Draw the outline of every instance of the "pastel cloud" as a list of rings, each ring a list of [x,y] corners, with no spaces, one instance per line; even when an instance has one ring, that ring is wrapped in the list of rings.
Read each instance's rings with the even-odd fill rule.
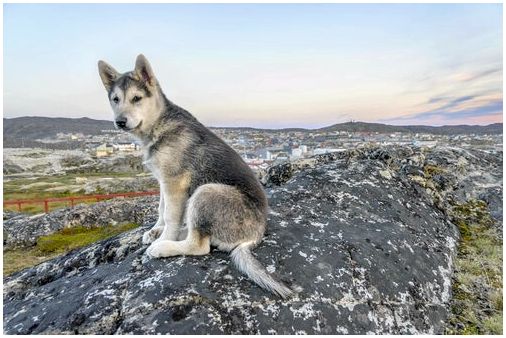
[[[386,122],[405,125],[410,124],[425,124],[440,125],[467,124],[479,124],[502,123],[503,107],[503,99],[494,99],[487,101],[480,99],[470,104],[466,103],[473,100],[467,97],[464,97],[460,99],[461,105],[455,104],[447,104],[437,109],[418,113],[407,116],[382,120]],[[457,99],[451,102],[460,102]]]

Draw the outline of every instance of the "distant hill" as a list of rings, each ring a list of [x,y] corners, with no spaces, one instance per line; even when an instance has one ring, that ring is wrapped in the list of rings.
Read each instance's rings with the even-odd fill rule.
[[[97,120],[86,118],[60,118],[38,117],[20,117],[18,118],[3,118],[3,146],[6,148],[29,147],[40,147],[44,148],[49,147],[53,149],[74,149],[80,146],[79,142],[72,141],[57,143],[49,145],[36,141],[38,139],[51,138],[55,137],[58,133],[81,133],[87,135],[96,135],[101,134],[101,130],[114,129],[113,121]]]
[[[60,118],[38,117],[18,117],[20,118],[3,119],[4,142],[6,138],[23,138],[28,140],[32,140],[56,136],[57,133],[82,133],[86,135],[96,135],[101,133],[101,130],[110,129],[114,129],[113,121],[97,120],[86,118]]]
[[[400,132],[409,133],[424,133],[444,135],[469,134],[502,134],[503,130],[503,123],[497,123],[484,126],[476,125],[461,125],[441,126],[437,127],[421,125],[399,126],[376,123],[358,122],[347,122],[316,129],[294,128],[270,129],[266,129],[247,127],[210,127],[223,129],[251,131],[255,130],[267,132],[275,132],[279,131],[290,132],[333,132],[337,131],[358,132],[367,132],[390,133]]]
[[[4,139],[3,137],[4,147],[12,147],[19,146],[21,139],[25,146],[38,146],[36,139],[49,138],[55,137],[57,133],[82,133],[86,135],[96,135],[101,134],[101,131],[114,128],[112,121],[102,120],[97,120],[86,118],[60,118],[38,117],[21,117],[17,118],[4,118],[3,123]],[[267,132],[286,131],[284,132],[297,131],[336,131],[389,133],[400,132],[441,134],[502,134],[503,123],[497,123],[485,126],[474,126],[464,125],[435,127],[431,126],[396,126],[377,123],[355,122],[349,122],[331,125],[327,127],[316,129],[291,128],[277,129],[261,129],[246,127],[228,127],[225,129],[240,130],[255,130]]]
[[[391,133],[398,132],[425,133],[444,135],[461,134],[502,134],[503,130],[503,123],[497,123],[484,126],[474,125],[462,125],[440,126],[439,127],[419,125],[398,126],[376,123],[354,122],[346,122],[348,123],[334,124],[334,125],[318,129],[321,131],[342,131],[365,132]]]

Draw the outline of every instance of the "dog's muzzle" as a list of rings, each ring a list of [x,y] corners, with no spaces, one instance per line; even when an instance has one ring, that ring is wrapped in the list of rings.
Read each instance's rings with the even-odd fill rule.
[[[126,129],[127,121],[127,119],[125,118],[119,118],[115,120],[115,123],[118,128],[122,129]]]

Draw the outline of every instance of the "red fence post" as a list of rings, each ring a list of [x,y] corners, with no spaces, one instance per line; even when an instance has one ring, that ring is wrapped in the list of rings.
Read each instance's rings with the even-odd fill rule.
[[[21,202],[18,202],[18,211],[21,212]]]
[[[46,198],[44,201],[44,205],[45,213],[48,213],[48,202]]]

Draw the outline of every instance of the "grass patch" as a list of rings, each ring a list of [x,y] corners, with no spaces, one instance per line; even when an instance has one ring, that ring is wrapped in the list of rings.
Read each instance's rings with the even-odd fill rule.
[[[486,319],[484,323],[484,327],[486,331],[495,333],[496,334],[502,334],[503,330],[503,317],[502,313],[491,316],[491,317]]]
[[[80,177],[93,178],[135,177],[136,173],[110,173],[102,172],[100,173],[68,174],[63,175],[43,176],[32,178],[12,178],[4,179],[4,183],[3,192],[4,200],[17,199],[46,198],[44,197],[63,197],[75,194],[67,191],[44,191],[51,186],[49,186],[41,183],[54,184],[59,184],[67,186],[74,185],[76,184],[76,178]],[[22,189],[23,186],[34,184],[35,183],[40,183],[41,185],[32,186],[28,189]]]
[[[29,248],[27,249],[20,249],[5,251],[3,254],[3,271],[4,277],[9,275],[13,273],[38,264],[48,260],[59,255],[55,253],[51,255],[44,255],[39,251],[35,248]]]
[[[90,228],[80,227],[66,228],[54,234],[40,237],[34,247],[5,251],[3,257],[4,268],[3,269],[4,276],[8,275],[25,268],[33,266],[77,248],[83,247],[101,240],[106,239],[119,234],[138,227],[137,224],[130,223],[121,225]]]
[[[452,312],[449,321],[450,326],[446,330],[446,334],[502,334],[503,330],[502,320],[503,311],[502,248],[502,237],[500,232],[492,226],[494,222],[488,211],[486,203],[480,200],[471,200],[466,203],[453,206],[452,217],[461,234],[461,240],[457,257],[455,261],[455,272],[452,289],[453,295],[451,308]]]

